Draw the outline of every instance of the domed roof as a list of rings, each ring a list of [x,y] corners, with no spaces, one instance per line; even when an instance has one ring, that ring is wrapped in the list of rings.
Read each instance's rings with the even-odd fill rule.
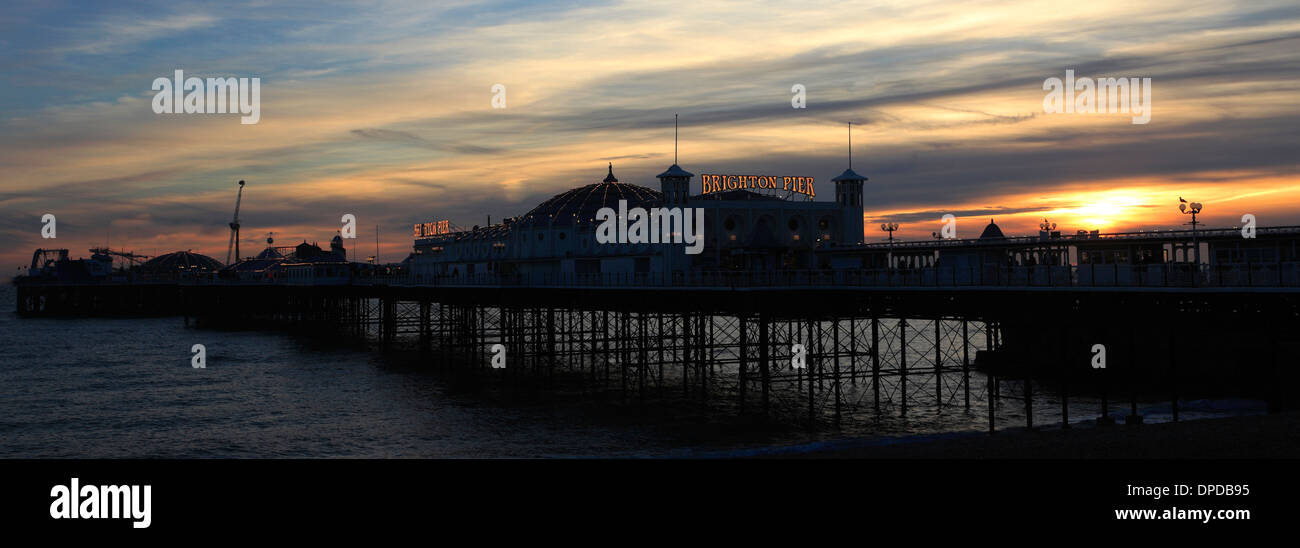
[[[173,272],[178,270],[197,271],[216,271],[223,267],[222,263],[210,257],[192,252],[188,251],[178,251],[158,256],[143,263],[140,268],[145,271],[160,272]]]
[[[979,238],[980,240],[991,239],[1006,239],[1000,228],[990,218],[990,223],[986,227]]]
[[[604,207],[609,207],[617,211],[619,200],[627,200],[627,208],[655,206],[662,201],[661,193],[645,187],[620,182],[612,175],[612,165],[604,181],[569,190],[546,200],[521,217],[518,222],[527,225],[548,225],[567,226],[581,222],[588,223],[593,221],[598,210]]]

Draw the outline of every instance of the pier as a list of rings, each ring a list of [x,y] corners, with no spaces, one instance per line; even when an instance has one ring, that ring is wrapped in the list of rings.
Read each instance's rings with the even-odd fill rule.
[[[176,314],[195,325],[294,329],[320,336],[352,337],[385,352],[399,349],[419,351],[431,368],[511,387],[548,387],[559,380],[632,406],[667,398],[720,405],[744,417],[831,425],[844,417],[891,413],[904,416],[921,407],[945,413],[987,409],[989,431],[997,429],[997,413],[1014,409],[1031,429],[1044,411],[1034,392],[1050,392],[1062,424],[1090,418],[1071,408],[1071,397],[1101,398],[1100,424],[1115,423],[1114,407],[1128,407],[1122,422],[1141,423],[1138,402],[1165,401],[1174,420],[1179,420],[1178,399],[1197,390],[1264,399],[1273,411],[1294,405],[1281,387],[1295,381],[1295,332],[1300,292],[1293,264],[1201,270],[1200,274],[1147,276],[1154,268],[1109,266],[1111,283],[1097,284],[1101,276],[1080,275],[1096,266],[983,268],[974,280],[943,268],[693,274],[676,276],[609,274],[462,277],[416,282],[407,277],[373,277],[326,283],[254,282],[194,280],[169,283],[19,284],[18,313],[31,316],[69,314]],[[1106,348],[1104,369],[1093,364],[1098,343]]]

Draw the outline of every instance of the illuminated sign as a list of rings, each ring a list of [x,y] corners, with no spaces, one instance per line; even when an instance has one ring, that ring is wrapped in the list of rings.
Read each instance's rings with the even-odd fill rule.
[[[447,234],[451,232],[450,222],[446,220],[414,225],[414,237],[417,238]]]
[[[742,189],[786,191],[815,197],[814,177],[771,176],[708,174],[702,174],[701,179],[704,194],[721,192]]]

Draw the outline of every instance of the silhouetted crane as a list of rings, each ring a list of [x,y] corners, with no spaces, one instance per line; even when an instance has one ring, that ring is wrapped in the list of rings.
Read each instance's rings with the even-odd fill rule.
[[[245,184],[243,179],[238,182],[239,187],[233,220],[229,225],[231,232],[230,240],[228,244],[228,248],[226,264],[228,265],[233,264],[232,259],[232,248],[234,253],[234,260],[239,260],[239,232],[240,226],[238,214],[239,214],[240,203],[242,199],[242,191]]]

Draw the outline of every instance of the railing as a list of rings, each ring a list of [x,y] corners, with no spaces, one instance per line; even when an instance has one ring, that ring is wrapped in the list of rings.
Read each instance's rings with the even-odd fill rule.
[[[722,271],[663,273],[538,273],[499,275],[494,273],[450,276],[429,276],[409,275],[316,279],[225,280],[212,277],[199,277],[169,282],[135,280],[128,285],[157,285],[169,283],[187,286],[425,286],[449,287],[470,286],[530,287],[664,288],[675,287],[710,288],[786,287],[982,287],[1214,288],[1225,287],[1300,288],[1300,262],[1282,262],[1273,264],[1202,265],[1200,269],[1185,263],[1135,265],[1113,264],[1089,264],[1073,266],[961,266],[899,269],[774,270],[753,272]],[[34,282],[29,285],[65,285],[59,282]],[[104,281],[89,285],[125,285]]]
[[[1208,287],[1300,287],[1300,262],[1270,264],[1203,266],[1199,270],[1190,264],[1159,264],[1143,265],[1093,264],[1073,266],[1006,266],[936,267],[916,269],[790,270],[747,272],[619,273],[537,273],[504,275],[486,274],[452,276],[388,278],[380,277],[354,281],[353,285],[563,287],[786,287],[790,286],[909,287]]]
[[[883,250],[890,249],[927,249],[969,246],[997,246],[1020,245],[1032,246],[1053,245],[1085,246],[1099,242],[1122,240],[1152,240],[1164,242],[1179,240],[1189,242],[1194,238],[1194,231],[1187,229],[1178,230],[1087,234],[1065,234],[1052,238],[1045,238],[1039,235],[1029,236],[1010,236],[993,240],[976,238],[923,240],[883,242],[874,242],[842,247],[843,249],[868,248]],[[1239,228],[1203,228],[1195,232],[1195,236],[1204,241],[1228,238],[1240,239],[1242,235]],[[1256,236],[1284,236],[1300,234],[1300,226],[1278,226],[1276,227],[1257,227]]]

